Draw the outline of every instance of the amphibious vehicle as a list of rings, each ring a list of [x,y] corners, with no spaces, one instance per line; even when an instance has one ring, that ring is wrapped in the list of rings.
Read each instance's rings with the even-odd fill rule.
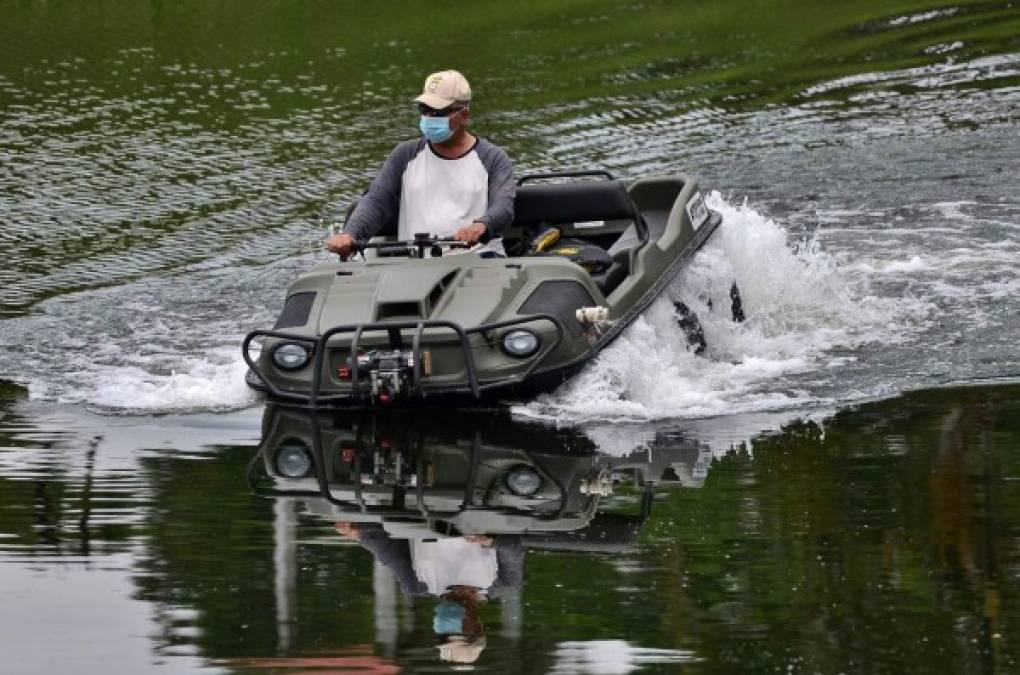
[[[457,243],[417,235],[412,241],[396,241],[392,232],[362,245],[359,260],[321,262],[290,285],[281,314],[272,330],[254,330],[243,341],[243,355],[250,368],[248,383],[276,400],[319,406],[367,406],[519,399],[557,387],[608,345],[654,300],[719,226],[722,216],[709,209],[694,178],[681,174],[622,181],[603,171],[531,175],[518,180],[514,221],[504,234],[507,258],[486,258],[456,249]]]

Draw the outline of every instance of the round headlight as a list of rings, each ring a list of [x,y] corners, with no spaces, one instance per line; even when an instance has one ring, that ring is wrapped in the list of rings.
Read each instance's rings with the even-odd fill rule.
[[[303,367],[309,361],[309,354],[307,349],[302,345],[295,343],[283,343],[275,348],[272,355],[273,361],[278,368],[285,370],[294,370]]]
[[[288,445],[282,447],[277,451],[276,462],[276,468],[281,475],[290,478],[298,478],[306,476],[309,472],[312,466],[312,460],[306,448],[296,445]]]
[[[502,347],[504,352],[508,355],[521,358],[530,356],[537,352],[540,345],[540,341],[537,335],[529,331],[521,329],[517,329],[509,332],[502,338]]]
[[[508,488],[515,494],[519,496],[530,496],[535,494],[541,486],[542,480],[538,473],[532,468],[525,466],[520,466],[511,470],[506,477],[506,483]]]

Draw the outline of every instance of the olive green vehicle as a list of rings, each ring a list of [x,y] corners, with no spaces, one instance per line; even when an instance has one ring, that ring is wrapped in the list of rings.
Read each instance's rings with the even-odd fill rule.
[[[708,209],[695,179],[683,174],[643,178],[627,183],[602,172],[531,175],[518,181],[514,221],[504,234],[507,258],[487,258],[446,248],[455,242],[436,241],[420,235],[404,243],[385,236],[363,245],[362,259],[320,263],[290,285],[282,312],[272,330],[256,330],[245,338],[242,351],[250,369],[248,383],[274,399],[312,405],[363,406],[518,399],[557,387],[614,339],[651,303],[719,226],[722,216]],[[253,356],[252,343],[260,343],[259,355]]]
[[[248,482],[254,493],[269,497],[289,497],[298,500],[304,513],[329,522],[375,523],[398,539],[481,534],[525,534],[531,547],[609,550],[630,545],[651,510],[655,492],[672,486],[701,487],[713,454],[706,446],[690,439],[666,436],[608,455],[583,433],[516,423],[500,412],[427,411],[346,412],[302,409],[294,406],[269,404],[264,412],[262,441],[248,468]]]

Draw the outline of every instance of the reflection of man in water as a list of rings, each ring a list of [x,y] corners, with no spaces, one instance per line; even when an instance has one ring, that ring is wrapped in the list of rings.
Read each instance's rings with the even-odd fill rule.
[[[520,587],[523,577],[524,549],[518,536],[477,536],[444,538],[435,540],[414,540],[392,539],[379,524],[337,522],[336,531],[347,538],[355,539],[379,561],[393,572],[403,592],[409,595],[431,595],[442,599],[435,609],[434,630],[442,641],[439,647],[441,658],[446,661],[472,663],[478,658],[485,645],[484,629],[479,614],[480,604],[508,590]]]

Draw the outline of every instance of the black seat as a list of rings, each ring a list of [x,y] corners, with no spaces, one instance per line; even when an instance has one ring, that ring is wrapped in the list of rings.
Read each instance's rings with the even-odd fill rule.
[[[533,227],[544,224],[550,225],[603,220],[633,219],[639,216],[623,182],[618,180],[601,180],[597,181],[577,181],[566,183],[522,185],[518,187],[515,200],[513,227]]]

